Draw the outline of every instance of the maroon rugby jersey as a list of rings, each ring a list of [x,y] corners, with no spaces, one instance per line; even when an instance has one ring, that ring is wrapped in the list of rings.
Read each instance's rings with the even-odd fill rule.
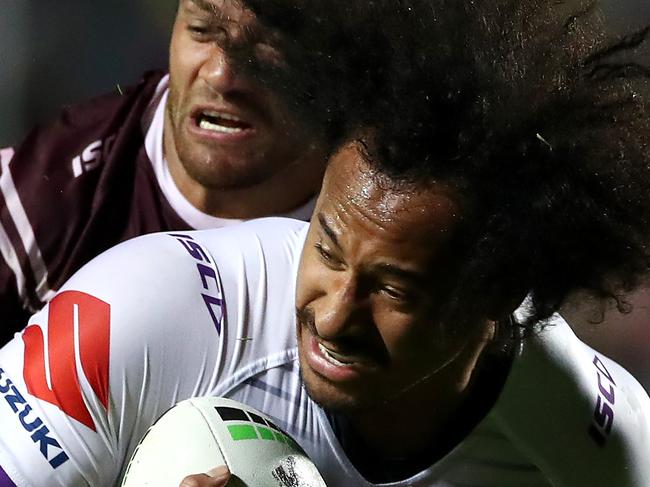
[[[144,120],[153,113],[152,100],[163,73],[147,73],[138,85],[76,105],[67,107],[53,124],[33,130],[19,147],[0,150],[0,249],[3,258],[0,263],[0,343],[4,343],[25,324],[27,315],[40,308],[56,289],[87,261],[112,246],[131,237],[156,231],[189,229],[189,225],[173,210],[162,193],[143,144],[149,120]]]

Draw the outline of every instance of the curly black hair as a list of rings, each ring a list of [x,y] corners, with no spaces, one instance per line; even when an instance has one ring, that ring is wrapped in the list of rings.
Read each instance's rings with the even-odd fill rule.
[[[609,40],[596,2],[541,0],[370,0],[366,2],[247,0],[259,16],[288,33],[294,44],[286,48],[292,63],[301,68],[293,72],[294,81],[302,79],[302,104],[308,106],[312,119],[326,127],[332,147],[371,126],[373,135],[366,156],[379,175],[405,187],[421,186],[434,180],[452,183],[466,202],[465,224],[454,244],[462,259],[443,310],[444,322],[461,323],[477,316],[489,316],[495,305],[529,295],[528,326],[546,319],[559,308],[569,293],[580,288],[600,298],[613,298],[622,303],[622,293],[635,287],[648,270],[650,226],[649,68],[634,62],[633,49],[646,40],[650,29],[643,29],[616,40]]]

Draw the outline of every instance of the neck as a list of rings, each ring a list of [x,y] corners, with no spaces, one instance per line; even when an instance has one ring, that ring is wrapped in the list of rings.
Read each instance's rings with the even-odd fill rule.
[[[313,162],[300,158],[287,170],[276,174],[271,178],[253,186],[238,188],[219,188],[207,187],[194,179],[186,172],[181,164],[175,164],[168,160],[170,173],[176,185],[185,198],[196,208],[204,213],[217,217],[244,220],[274,215],[280,215],[288,213],[307,203],[319,191],[322,178],[322,173]],[[312,168],[312,174],[303,174],[295,169],[300,165]]]
[[[188,173],[177,153],[174,140],[165,129],[163,137],[164,151],[170,174],[181,194],[196,208],[204,213],[220,218],[239,219],[249,219],[288,213],[307,203],[320,189],[326,162],[322,149],[316,143],[307,149],[290,163],[284,165],[277,171],[259,183],[248,186],[233,187],[220,187],[204,184]],[[166,117],[166,123],[170,123]]]
[[[351,425],[362,444],[367,446],[377,458],[396,461],[411,458],[420,454],[432,445],[438,447],[445,445],[443,454],[449,451],[455,444],[449,445],[449,430],[451,424],[454,431],[463,426],[457,422],[463,418],[454,418],[454,412],[458,410],[463,402],[467,393],[456,395],[452,400],[424,402],[420,400],[406,401],[396,404],[387,405],[379,409],[362,415],[350,417]],[[432,452],[432,456],[439,456]]]
[[[417,384],[393,399],[372,410],[353,415],[348,418],[354,431],[362,442],[375,452],[378,457],[388,459],[408,458],[431,449],[431,455],[437,458],[447,453],[457,445],[486,414],[491,404],[486,405],[483,401],[473,401],[472,392],[476,389],[480,367],[480,361],[494,337],[494,322],[489,322],[479,334],[466,342],[456,357],[442,370]]]

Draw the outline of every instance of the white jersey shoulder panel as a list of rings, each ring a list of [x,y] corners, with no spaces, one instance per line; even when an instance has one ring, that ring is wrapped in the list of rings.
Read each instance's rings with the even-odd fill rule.
[[[215,231],[169,233],[140,237],[111,249],[80,270],[44,309],[32,317],[24,333],[0,351],[0,384],[4,399],[0,398],[0,467],[14,476],[14,483],[26,478],[25,485],[113,485],[142,435],[158,416],[178,401],[193,396],[222,394],[261,369],[284,363],[293,357],[291,349],[295,344],[293,314],[295,272],[306,232],[306,223],[280,218],[267,219]],[[34,433],[45,439],[35,440]]]
[[[580,341],[562,318],[556,314],[547,326],[524,341],[524,346],[511,371],[504,390],[491,414],[507,436],[533,461],[556,486],[597,485],[614,485],[624,487],[650,486],[650,400],[644,389],[626,370]]]

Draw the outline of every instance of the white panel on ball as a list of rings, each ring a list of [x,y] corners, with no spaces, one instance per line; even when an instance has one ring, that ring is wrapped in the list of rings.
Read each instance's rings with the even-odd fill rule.
[[[223,398],[203,397],[182,401],[164,414],[149,430],[136,449],[124,476],[122,487],[178,487],[184,476],[205,472],[220,465],[227,465],[234,477],[227,486],[264,487],[324,487],[325,483],[312,462],[294,441],[273,424],[269,417],[250,407],[238,402]]]

